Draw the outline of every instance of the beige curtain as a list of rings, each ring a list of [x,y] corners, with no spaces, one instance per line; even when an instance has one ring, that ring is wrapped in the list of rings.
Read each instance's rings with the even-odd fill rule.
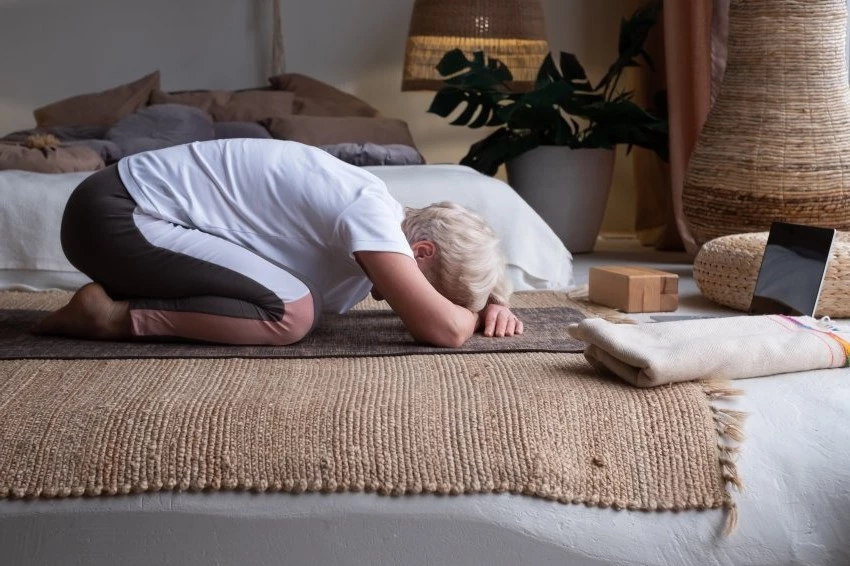
[[[663,21],[657,32],[659,36],[648,43],[647,48],[657,63],[662,60],[660,77],[653,78],[646,74],[640,84],[644,97],[656,89],[666,86],[670,128],[670,164],[663,164],[646,151],[634,156],[637,197],[636,226],[640,240],[659,249],[684,249],[693,255],[698,250],[682,214],[681,194],[688,160],[717,91],[725,64],[725,41],[728,18],[728,0],[665,0]]]

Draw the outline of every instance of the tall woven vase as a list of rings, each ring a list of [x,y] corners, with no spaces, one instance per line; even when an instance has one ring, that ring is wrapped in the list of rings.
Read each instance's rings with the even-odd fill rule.
[[[773,220],[850,230],[850,94],[845,56],[847,0],[731,0],[727,65],[722,85],[692,154],[683,188],[683,213],[698,244],[723,235],[768,230]]]

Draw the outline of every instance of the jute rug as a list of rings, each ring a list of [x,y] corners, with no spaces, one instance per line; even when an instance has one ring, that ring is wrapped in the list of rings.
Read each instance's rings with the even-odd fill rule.
[[[724,383],[695,382],[640,390],[595,372],[580,354],[542,352],[421,355],[298,359],[246,359],[0,360],[0,497],[13,498],[122,494],[161,490],[366,491],[384,494],[510,492],[564,502],[640,510],[728,509],[728,526],[734,525],[735,507],[727,487],[738,482],[730,441],[740,440],[740,414],[715,408],[712,400],[734,394]],[[562,295],[550,294],[551,306],[569,303]]]

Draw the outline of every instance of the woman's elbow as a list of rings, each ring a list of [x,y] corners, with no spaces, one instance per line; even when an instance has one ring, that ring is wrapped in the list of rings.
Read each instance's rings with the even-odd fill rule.
[[[458,324],[446,324],[443,328],[437,329],[432,328],[428,335],[420,338],[421,340],[438,347],[451,348],[458,348],[464,345],[473,334],[474,327],[468,325]]]
[[[441,336],[433,342],[433,345],[446,348],[458,348],[462,346],[466,343],[470,336],[460,333],[455,333],[453,334],[448,334]]]

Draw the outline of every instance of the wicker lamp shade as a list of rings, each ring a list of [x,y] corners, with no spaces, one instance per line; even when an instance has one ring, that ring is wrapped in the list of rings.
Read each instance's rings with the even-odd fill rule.
[[[513,74],[515,86],[522,88],[533,84],[541,64],[549,51],[543,11],[538,0],[416,0],[413,7],[405,54],[402,90],[438,90],[444,83],[435,67],[448,50],[459,48],[469,55],[476,51],[484,51],[487,56],[499,59],[505,63]]]
[[[773,220],[825,226],[843,230],[850,230],[850,91],[844,54],[846,33],[846,0],[732,0],[730,6],[727,66],[722,85],[691,157],[683,188],[683,213],[698,244],[723,235],[768,230]]]

